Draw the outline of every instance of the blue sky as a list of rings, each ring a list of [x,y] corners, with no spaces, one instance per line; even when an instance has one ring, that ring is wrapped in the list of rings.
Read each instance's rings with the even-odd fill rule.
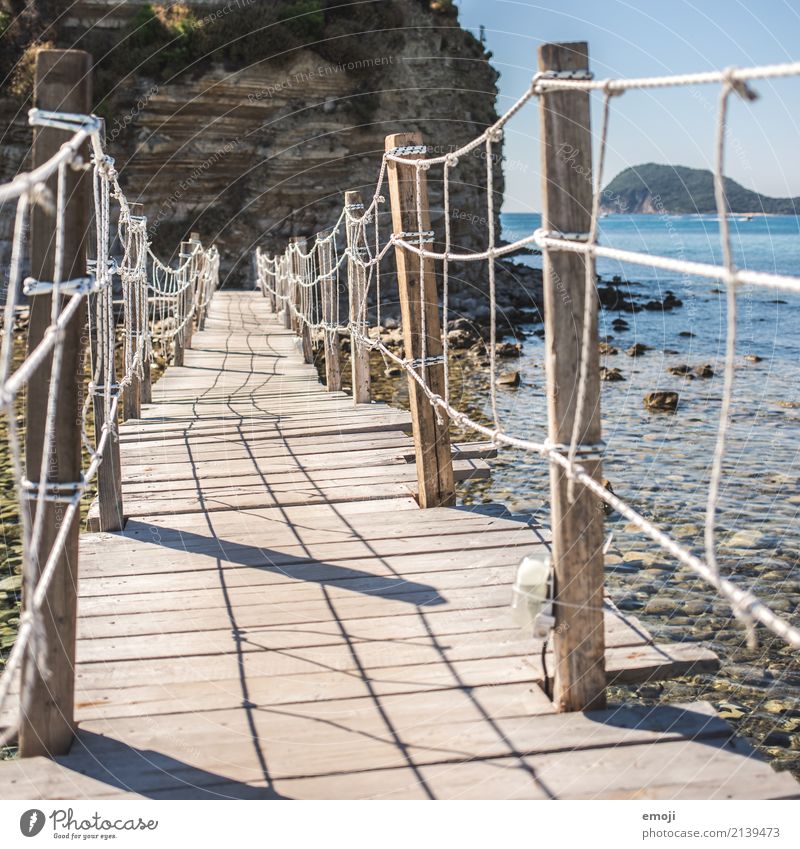
[[[483,23],[494,67],[501,73],[498,111],[504,111],[527,86],[536,67],[538,44],[549,41],[588,41],[592,68],[596,77],[657,75],[800,60],[800,2],[796,0],[642,0],[559,0],[547,4],[526,0],[457,0],[461,24],[477,33]],[[711,168],[718,92],[716,85],[629,93],[613,99],[605,182],[626,167],[651,162]],[[761,97],[753,103],[733,102],[728,137],[727,174],[747,187],[772,196],[800,195],[800,77],[752,84]],[[515,116],[506,133],[506,212],[539,210],[538,119],[536,103],[531,103],[522,114]],[[599,123],[599,100],[593,106],[595,131]]]

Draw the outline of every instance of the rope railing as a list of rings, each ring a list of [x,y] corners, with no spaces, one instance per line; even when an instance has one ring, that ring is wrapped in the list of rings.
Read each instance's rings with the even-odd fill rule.
[[[378,351],[385,361],[401,368],[438,417],[503,445],[543,457],[569,481],[564,509],[573,506],[581,488],[627,519],[643,534],[713,587],[746,627],[749,643],[754,644],[756,622],[795,648],[800,648],[800,630],[775,612],[756,595],[720,574],[717,558],[715,524],[734,386],[734,356],[736,348],[736,291],[745,284],[800,293],[800,278],[737,268],[733,260],[727,223],[728,207],[723,176],[728,102],[734,92],[750,102],[757,97],[747,84],[750,80],[800,76],[800,62],[706,73],[635,79],[593,80],[588,68],[543,70],[534,75],[530,87],[497,122],[470,142],[441,156],[428,156],[425,145],[413,144],[390,149],[383,155],[371,203],[361,211],[344,207],[330,231],[301,252],[293,242],[278,256],[256,250],[258,286],[278,310],[288,311],[296,325],[331,335],[347,333],[362,350]],[[598,462],[605,450],[603,443],[584,440],[592,417],[598,416],[599,400],[589,402],[587,387],[598,380],[596,359],[591,356],[591,346],[597,344],[596,319],[597,304],[595,262],[598,257],[716,280],[727,285],[728,317],[723,396],[706,508],[704,557],[699,557],[603,485]],[[716,124],[714,181],[724,263],[717,265],[612,248],[598,244],[598,220],[612,98],[631,90],[717,83],[721,90]],[[571,437],[566,443],[550,434],[533,441],[506,432],[499,419],[496,395],[497,305],[494,261],[528,246],[538,246],[544,256],[545,286],[555,286],[553,263],[555,256],[571,254],[583,260],[579,281],[559,281],[581,296],[583,315]],[[576,123],[574,116],[565,117],[567,101],[551,101],[549,97],[582,96],[585,100],[586,145],[581,154],[593,177],[589,203],[583,204],[583,232],[563,232],[549,223],[557,216],[552,211],[540,228],[511,243],[498,245],[494,229],[493,148],[501,141],[504,125],[531,100],[544,101],[546,120]],[[448,384],[448,321],[450,264],[487,262],[490,316],[488,351],[492,426],[484,425],[450,403]],[[418,263],[421,356],[399,354],[366,331],[367,293],[371,293],[380,316],[380,295],[376,288],[382,262],[392,247],[398,260],[398,280],[402,298],[404,282],[398,259]],[[487,207],[480,217],[487,222],[487,249],[468,253],[451,249],[450,179],[461,158],[480,147],[485,151]],[[415,232],[405,232],[397,227],[397,197],[392,193],[393,232],[381,238],[379,223],[387,174],[399,167],[409,170],[414,186],[410,212]],[[346,287],[353,302],[353,266],[361,269],[368,281],[347,321],[321,306],[320,290],[330,278]],[[444,250],[433,249],[433,234],[427,227],[427,197],[421,181],[433,167],[441,168],[443,190]],[[434,340],[442,339],[443,353],[427,351],[432,336],[425,282],[435,282],[424,264],[441,263],[442,301]],[[603,93],[602,117],[597,168],[592,169],[588,114],[588,91]],[[429,370],[444,369],[444,392],[433,389]],[[556,150],[550,148],[544,156],[557,178]],[[334,257],[333,262],[319,261],[323,252]],[[568,185],[557,185],[556,191],[569,192]],[[549,391],[554,377],[548,372]],[[583,599],[583,610],[592,604]]]
[[[72,719],[72,704],[61,703],[57,676],[71,675],[69,646],[56,646],[47,624],[60,615],[74,618],[74,610],[54,611],[50,595],[56,580],[64,581],[65,561],[78,559],[69,539],[76,539],[81,499],[113,452],[119,453],[117,422],[119,404],[148,373],[156,335],[164,346],[177,344],[183,330],[206,310],[217,285],[219,258],[216,248],[205,249],[198,241],[178,268],[171,268],[154,255],[148,238],[146,217],[133,214],[111,158],[104,149],[102,122],[93,115],[32,109],[28,121],[41,134],[34,139],[34,154],[50,130],[73,134],[42,164],[0,187],[0,202],[17,202],[0,351],[0,411],[4,416],[19,511],[23,557],[24,604],[17,635],[0,680],[0,709],[6,703],[12,684],[22,672],[19,720],[0,731],[0,746],[19,735],[22,755],[44,746],[49,752],[62,744],[57,740],[48,746],[49,723],[35,723],[41,691]],[[43,316],[39,343],[32,346],[33,330],[29,330],[29,350],[21,360],[15,322],[22,294],[30,300],[30,327]],[[64,420],[64,408],[82,393],[83,336],[86,320],[92,342],[85,398],[76,408],[77,420]],[[63,480],[63,444],[74,432],[78,476]],[[70,219],[93,218],[92,258],[84,261],[85,232],[76,232]],[[16,410],[23,389],[27,394],[26,433],[21,432]],[[44,239],[35,215],[54,221],[52,238]],[[29,420],[35,399],[45,414],[43,422]],[[31,254],[32,275],[21,280],[25,253]],[[52,266],[52,279],[40,280],[36,267]],[[78,51],[46,51],[68,58],[86,56]],[[89,437],[89,412],[95,410],[95,440]],[[121,246],[119,260],[111,253],[114,233]],[[123,372],[117,378],[115,360],[119,351]],[[89,176],[91,170],[91,193],[81,190]],[[98,480],[100,501],[105,497],[102,477]],[[114,299],[115,283],[121,292],[121,304]],[[81,442],[88,460],[80,464]],[[71,371],[67,367],[70,358],[79,366]],[[69,637],[58,634],[58,641],[69,644]]]

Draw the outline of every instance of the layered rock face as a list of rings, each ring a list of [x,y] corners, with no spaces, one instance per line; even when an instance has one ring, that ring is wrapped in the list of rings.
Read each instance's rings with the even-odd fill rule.
[[[383,38],[371,32],[369,42],[379,48],[355,62],[331,63],[312,44],[293,48],[278,61],[266,51],[262,60],[235,69],[211,59],[190,67],[170,80],[156,79],[132,73],[118,83],[107,122],[108,151],[115,156],[125,190],[147,216],[155,248],[166,251],[191,230],[199,230],[204,241],[218,243],[228,286],[251,283],[250,255],[255,246],[281,250],[289,235],[312,235],[335,222],[346,190],[359,189],[367,202],[375,190],[386,134],[419,130],[433,151],[446,152],[476,136],[495,120],[496,76],[479,41],[460,28],[450,4],[404,0],[395,3],[398,25]],[[451,180],[452,237],[454,249],[482,249],[486,243],[486,152],[481,148],[461,161]],[[74,33],[98,27],[123,34],[141,3],[95,2],[76,3],[65,29]],[[214,13],[236,15],[247,0],[231,0],[227,7],[220,3],[188,3],[205,26],[215,26]],[[443,235],[441,169],[432,169],[428,177],[433,224],[438,237]],[[497,144],[494,166],[495,210],[501,208],[503,184],[499,162],[502,144]],[[385,239],[391,229],[387,186],[380,222]],[[481,285],[486,268],[465,270],[473,285]],[[6,174],[17,169],[19,155],[3,163]],[[124,42],[112,49],[125,50]]]

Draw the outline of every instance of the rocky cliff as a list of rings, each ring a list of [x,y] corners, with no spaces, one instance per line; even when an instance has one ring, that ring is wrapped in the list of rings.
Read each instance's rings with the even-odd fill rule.
[[[334,221],[345,190],[360,189],[366,198],[373,192],[386,133],[418,130],[437,151],[452,149],[482,131],[495,117],[496,75],[481,44],[460,26],[451,3],[391,0],[355,7],[334,2],[259,3],[254,0],[192,3],[168,8],[137,2],[88,0],[73,5],[70,15],[38,36],[53,43],[83,46],[95,56],[99,111],[106,116],[109,151],[116,157],[126,191],[148,217],[154,245],[165,251],[193,229],[219,245],[228,284],[245,283],[250,274],[250,254],[255,245],[279,248],[291,234],[313,234]],[[486,226],[485,154],[480,150],[462,162],[451,188],[453,242],[463,248],[484,247]],[[21,168],[30,135],[21,120],[20,101],[5,97],[0,105],[0,120],[12,128],[2,155],[3,178]],[[441,233],[441,181],[432,170],[430,178],[434,227]],[[503,185],[499,164],[495,162],[496,209],[501,205]],[[9,236],[7,215],[2,236]]]

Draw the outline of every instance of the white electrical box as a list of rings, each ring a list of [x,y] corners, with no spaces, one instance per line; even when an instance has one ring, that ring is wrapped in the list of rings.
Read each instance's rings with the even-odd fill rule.
[[[513,590],[511,605],[516,623],[523,628],[532,628],[536,637],[545,637],[553,627],[554,621],[552,610],[552,562],[548,554],[526,556],[518,567]]]

